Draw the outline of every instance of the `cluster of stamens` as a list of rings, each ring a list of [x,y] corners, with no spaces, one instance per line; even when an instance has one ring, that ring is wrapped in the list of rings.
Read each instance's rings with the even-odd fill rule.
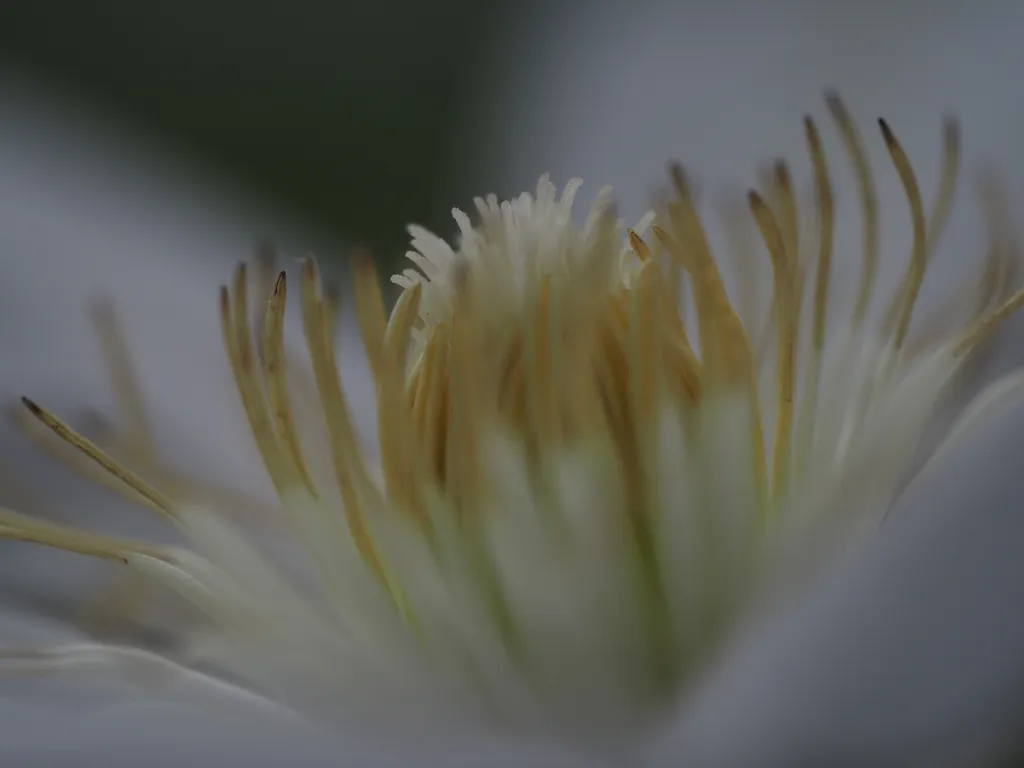
[[[673,194],[648,238],[628,230],[629,262],[623,268],[621,232],[610,206],[599,206],[582,231],[552,214],[558,237],[521,243],[513,225],[523,209],[480,202],[486,225],[463,228],[463,248],[446,264],[416,253],[425,274],[405,273],[402,295],[388,315],[372,262],[360,258],[354,266],[354,289],[359,327],[376,386],[382,483],[378,483],[360,445],[335,358],[336,303],[322,291],[315,261],[302,261],[299,284],[301,315],[341,507],[325,504],[324,479],[313,475],[292,405],[285,346],[286,273],[261,272],[255,313],[250,305],[250,276],[243,264],[219,296],[225,344],[241,400],[266,469],[300,536],[317,537],[308,515],[322,515],[333,532],[346,531],[365,564],[404,613],[414,614],[372,529],[379,510],[403,517],[430,541],[442,513],[471,537],[479,517],[496,504],[486,458],[495,435],[518,444],[540,487],[556,458],[589,441],[604,441],[614,449],[626,490],[623,512],[655,591],[667,589],[656,557],[659,517],[647,478],[665,414],[690,414],[731,397],[747,403],[751,467],[736,466],[756,486],[758,531],[779,516],[814,447],[828,326],[835,214],[831,179],[818,127],[809,116],[803,125],[813,170],[817,252],[812,264],[802,240],[797,198],[787,165],[776,164],[764,194],[750,192],[747,203],[772,263],[773,288],[767,314],[759,327],[746,327],[728,294],[683,169],[671,168]],[[929,213],[909,161],[888,124],[880,120],[882,135],[908,201],[914,236],[908,266],[885,311],[879,332],[867,328],[879,260],[878,209],[870,167],[854,124],[837,97],[827,101],[857,179],[864,233],[860,278],[850,320],[851,338],[866,338],[886,349],[882,377],[912,362],[911,321],[928,264],[948,219],[957,177],[959,142],[956,124],[946,123],[942,177]],[[0,536],[127,562],[138,556],[174,561],[165,548],[70,529],[5,510],[0,513]],[[178,502],[43,408],[25,399],[31,414],[151,507],[179,524]],[[990,277],[972,320],[955,337],[938,339],[954,360],[963,357],[1024,302],[1024,291],[1010,295],[1005,278]],[[766,368],[774,371],[774,401],[765,402],[760,376]],[[987,275],[1005,274],[1002,249],[988,261]],[[429,311],[420,312],[425,291],[433,291]],[[493,277],[508,273],[517,277],[512,287]]]

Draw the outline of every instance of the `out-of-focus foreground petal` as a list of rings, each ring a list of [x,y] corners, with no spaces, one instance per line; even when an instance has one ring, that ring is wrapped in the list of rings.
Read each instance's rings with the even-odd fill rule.
[[[603,764],[558,748],[479,738],[438,738],[427,745],[404,742],[398,734],[387,740],[352,729],[329,738],[302,725],[270,716],[234,713],[136,697],[129,703],[88,714],[60,712],[0,700],[4,764],[27,766],[99,765],[109,768],[145,765],[151,768],[220,765],[270,766],[370,768],[478,768],[520,768],[527,765],[549,768],[600,768]]]
[[[1024,430],[1024,409],[994,408],[918,477],[882,527],[886,533],[789,614],[769,624],[726,658],[718,674],[650,751],[652,766],[676,765],[683,756],[693,765],[971,765],[1018,746],[1024,717],[1024,515],[1019,504],[1021,441]]]
[[[224,349],[216,306],[216,288],[233,263],[249,258],[258,239],[271,239],[286,260],[315,251],[327,262],[343,254],[343,247],[245,192],[203,173],[156,143],[71,101],[0,73],[0,344],[4,362],[0,375],[0,505],[33,511],[46,518],[136,536],[167,535],[166,526],[54,463],[12,426],[7,414],[26,415],[17,398],[28,393],[65,413],[73,424],[95,438],[95,413],[116,430],[125,430],[125,396],[114,386],[91,311],[98,299],[110,299],[143,393],[150,434],[159,434],[159,460],[182,474],[256,497],[272,494],[238,401]],[[115,570],[84,558],[4,543],[2,547],[0,609],[62,614],[97,586],[96,575]],[[339,356],[354,394],[372,391],[357,333],[341,331]],[[356,416],[371,432],[375,414],[374,407],[356,408]],[[7,646],[26,642],[20,630],[4,638]]]

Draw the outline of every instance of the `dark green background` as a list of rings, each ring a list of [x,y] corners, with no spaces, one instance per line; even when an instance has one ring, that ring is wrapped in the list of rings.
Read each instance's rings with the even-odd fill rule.
[[[504,33],[500,6],[468,0],[380,0],[352,3],[337,0],[170,2],[139,0],[66,0],[62,2],[4,1],[0,7],[0,65],[69,91],[181,148],[206,166],[240,180],[271,201],[309,217],[330,233],[371,246],[379,257],[392,261],[404,251],[406,222],[417,220],[448,234],[447,212],[454,201],[441,199],[456,155],[456,128],[471,111],[475,60]]]

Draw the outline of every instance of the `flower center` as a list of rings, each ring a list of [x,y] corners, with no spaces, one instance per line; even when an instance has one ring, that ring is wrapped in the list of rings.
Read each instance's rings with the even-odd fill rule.
[[[910,325],[928,263],[947,221],[960,162],[958,129],[947,122],[940,184],[928,214],[905,150],[883,120],[880,129],[909,206],[913,237],[908,267],[885,309],[879,332],[867,328],[878,266],[878,205],[862,141],[843,105],[832,95],[827,103],[857,177],[864,234],[860,276],[845,344],[882,346],[879,368],[864,385],[822,403],[835,217],[832,184],[818,128],[809,116],[803,126],[813,170],[817,234],[808,248],[788,166],[776,163],[764,193],[750,192],[747,201],[772,266],[770,305],[761,324],[741,321],[742,302],[731,301],[683,169],[671,167],[673,194],[646,240],[640,226],[623,236],[607,196],[602,196],[581,228],[570,217],[576,181],[558,198],[548,181],[515,202],[479,201],[480,226],[456,211],[463,238],[458,250],[414,228],[414,269],[395,279],[405,289],[389,314],[371,261],[355,259],[354,286],[359,328],[376,385],[382,484],[376,482],[357,435],[335,357],[336,302],[323,291],[315,262],[303,261],[298,287],[319,423],[328,438],[329,476],[319,474],[294,406],[283,337],[289,278],[264,272],[254,313],[245,264],[219,295],[224,343],[256,445],[290,522],[344,614],[348,572],[337,565],[350,551],[417,636],[446,615],[427,600],[409,599],[419,586],[380,529],[397,518],[452,593],[471,592],[519,669],[561,680],[545,655],[548,641],[567,659],[582,624],[600,670],[632,654],[625,666],[645,683],[618,688],[650,701],[650,689],[675,685],[714,646],[755,579],[758,549],[812,471],[816,453],[838,456],[871,398],[917,361]],[[179,551],[81,532],[0,509],[0,535],[148,567],[155,563],[181,570],[184,594],[210,572],[189,573]],[[941,352],[943,376],[1024,301],[1024,290],[1011,295],[997,253],[987,263],[988,285],[966,327],[922,341]],[[48,412],[26,399],[31,413],[151,507],[198,536],[177,495],[165,493]],[[537,612],[525,559],[547,566],[545,587],[561,588],[558,611]],[[230,603],[237,591],[210,588],[200,598]],[[820,422],[835,416],[843,425],[824,441]],[[278,615],[256,595],[244,609]],[[585,691],[593,678],[587,669],[572,684]],[[510,543],[494,531],[512,531]]]

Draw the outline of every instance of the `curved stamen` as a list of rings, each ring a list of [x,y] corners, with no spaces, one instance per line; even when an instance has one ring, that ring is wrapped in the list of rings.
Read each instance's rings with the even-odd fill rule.
[[[904,281],[906,288],[902,296],[897,293],[894,297],[894,302],[901,302],[893,340],[895,350],[900,350],[907,335],[913,311],[924,277],[927,264],[927,238],[925,217],[923,203],[913,170],[905,152],[886,122],[880,118],[879,123],[886,145],[903,186],[910,207],[913,231],[912,255]]]
[[[859,132],[849,112],[837,94],[829,91],[826,95],[826,104],[839,130],[849,159],[854,169],[858,187],[864,234],[862,257],[862,269],[853,314],[854,327],[860,328],[864,323],[875,285],[879,254],[879,227],[878,204],[873,175]]]
[[[778,319],[778,407],[773,455],[772,486],[774,501],[778,503],[785,492],[789,468],[791,432],[793,419],[796,330],[796,306],[794,276],[791,270],[794,260],[787,258],[783,236],[775,219],[764,200],[752,190],[748,197],[750,207],[769,252],[771,259],[774,278],[774,293]]]

